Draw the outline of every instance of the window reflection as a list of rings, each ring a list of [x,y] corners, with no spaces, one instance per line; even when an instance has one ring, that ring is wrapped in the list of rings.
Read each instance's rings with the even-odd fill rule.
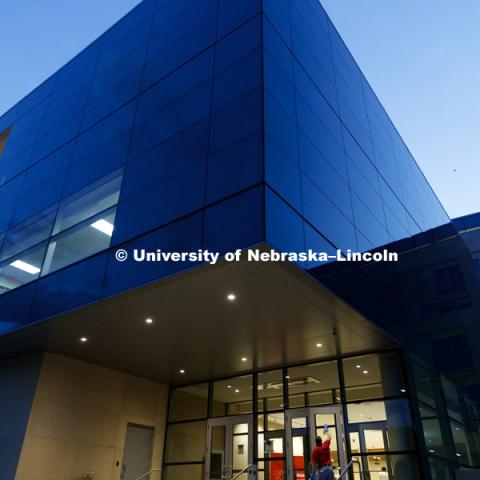
[[[119,198],[122,179],[122,168],[113,172],[109,175],[97,181],[62,201],[60,205],[53,231],[54,235],[93,216],[117,204]]]
[[[96,217],[92,218],[60,235],[53,238],[49,244],[42,273],[42,276],[52,272],[83,259],[109,247],[114,226],[116,210],[115,208]]]
[[[4,293],[37,279],[41,270],[46,247],[46,242],[29,250],[0,264],[0,293]]]
[[[406,398],[388,401],[366,402],[348,405],[348,412],[351,449],[353,453],[359,453],[378,454],[390,451],[406,451],[414,448],[413,433],[409,408]]]
[[[400,360],[396,352],[391,353],[373,354],[350,358],[343,360],[343,364],[345,380],[347,400],[361,400],[371,398],[379,398],[391,396],[399,396],[406,393],[405,381]]]
[[[49,237],[54,219],[56,208],[50,207],[19,224],[11,228],[6,234],[4,244],[1,251],[1,259],[11,258],[10,257],[33,246]]]
[[[337,361],[333,361],[297,367],[288,369],[288,373],[287,377],[289,397],[289,407],[291,408],[309,405],[319,405],[336,403],[340,401],[340,396]]]
[[[253,375],[244,376],[215,382],[213,386],[213,396],[211,408],[212,410],[212,416],[222,416],[249,413],[253,411],[253,404],[252,400],[253,388]]]
[[[260,373],[258,375],[258,410],[261,411],[277,410],[283,408],[284,401],[283,400],[283,377],[282,370],[275,370],[275,371]]]

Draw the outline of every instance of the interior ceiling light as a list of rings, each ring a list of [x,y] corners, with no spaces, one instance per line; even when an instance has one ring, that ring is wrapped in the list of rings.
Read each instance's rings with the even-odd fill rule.
[[[234,293],[230,293],[227,295],[227,299],[232,302],[236,300],[236,295]]]
[[[18,269],[30,274],[34,275],[39,273],[40,269],[37,267],[21,260],[15,260],[14,262],[10,263],[11,266]]]
[[[101,219],[91,224],[92,227],[101,232],[111,237],[113,233],[114,225],[109,222],[103,219]]]
[[[88,340],[88,338],[86,337],[81,337],[80,340],[81,343],[86,343]]]

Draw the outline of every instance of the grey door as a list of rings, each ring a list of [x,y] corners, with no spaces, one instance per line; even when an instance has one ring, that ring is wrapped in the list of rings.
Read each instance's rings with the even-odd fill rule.
[[[121,475],[121,480],[135,480],[139,477],[147,472],[151,469],[151,464],[153,447],[154,433],[154,429],[152,428],[132,424],[128,424],[124,450]]]

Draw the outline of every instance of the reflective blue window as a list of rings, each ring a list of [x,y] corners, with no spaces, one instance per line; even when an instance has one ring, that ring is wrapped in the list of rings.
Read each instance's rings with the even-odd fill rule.
[[[208,50],[184,65],[151,88],[149,89],[140,96],[136,116],[137,123],[143,120],[155,112],[160,110],[205,82],[213,76],[214,52],[214,48]]]
[[[193,266],[192,262],[158,262],[154,264],[150,262],[136,262],[130,257],[124,262],[117,262],[114,250],[109,256],[105,280],[104,294],[109,295],[150,282]],[[121,245],[121,247],[132,253],[135,248],[150,251],[158,249],[165,251],[195,251],[202,247],[202,214],[196,214],[175,222],[132,241]]]
[[[135,126],[132,138],[132,142],[130,150],[130,156],[135,157],[194,124],[209,115],[211,96],[211,81],[208,81],[188,93],[166,107],[160,110]]]
[[[49,237],[50,235],[56,211],[55,207],[50,207],[19,224],[11,227],[5,236],[5,238],[1,252],[0,261],[9,258],[33,246]]]
[[[140,192],[188,168],[201,161],[205,161],[208,154],[208,147],[209,119],[204,119],[143,154],[138,157],[130,159],[127,164],[122,189],[122,200]]]
[[[251,91],[260,85],[261,77],[261,59],[260,50],[256,50],[217,74],[215,79],[214,86],[213,109],[216,110],[230,103],[239,97]]]
[[[285,154],[276,142],[267,135],[265,139],[265,182],[279,195],[288,203],[298,211],[301,212],[302,206],[300,175],[300,170],[298,165]]]
[[[263,9],[264,13],[275,29],[281,37],[283,41],[287,46],[291,46],[291,41],[290,18],[288,0],[264,0]]]
[[[20,196],[17,201],[12,219],[12,223],[15,224],[19,223],[50,206],[58,202],[60,198],[65,177],[65,171],[64,171],[39,185]]]
[[[108,117],[88,130],[78,137],[74,155],[74,160],[78,159],[95,150],[127,129],[132,126],[134,118],[136,102],[132,102],[118,110]]]
[[[51,177],[66,169],[70,161],[73,152],[74,142],[69,142],[68,144],[62,147],[44,159],[34,164],[27,170],[22,188],[23,192],[27,191]]]
[[[259,131],[261,127],[261,102],[259,88],[245,95],[212,114],[212,125],[210,141],[210,149],[213,154],[236,143]]]
[[[129,239],[142,233],[148,232],[178,218],[191,213],[203,207],[205,190],[205,163],[201,162],[169,178],[146,190],[119,203],[117,215],[117,221],[113,240],[115,244]]]
[[[209,158],[208,162],[207,177],[207,185],[206,202],[210,203],[231,195],[256,184],[260,183],[263,179],[263,166],[262,157],[263,153],[262,144],[262,135],[258,133]]]
[[[122,180],[122,168],[80,190],[71,196],[63,200],[59,205],[58,212],[52,234],[56,234],[117,204],[119,199]]]
[[[127,131],[112,140],[80,160],[70,166],[65,183],[63,191],[63,197],[72,193],[116,169],[125,163],[127,157],[130,138],[130,131]]]
[[[338,248],[355,250],[356,244],[356,239],[354,226],[348,219],[320,189],[304,175],[302,178],[303,200],[303,209],[305,218],[334,245]]]
[[[303,222],[302,218],[274,193],[267,187],[266,192],[265,208],[266,210],[266,241],[281,251],[292,252],[300,252],[305,250],[305,244]]]
[[[230,32],[260,12],[262,7],[262,0],[244,0],[240,1],[233,0],[223,7],[221,9],[218,15],[218,36],[220,37]]]
[[[256,17],[232,32],[224,38],[220,39],[216,45],[216,71],[221,70],[243,57],[260,46],[261,21],[259,16]]]
[[[264,220],[263,209],[263,188],[258,187],[242,193],[206,209],[204,219],[204,247],[212,251],[223,253],[233,249],[252,246],[263,240],[263,224]]]
[[[164,77],[168,74],[194,57],[213,44],[215,40],[216,28],[216,18],[211,18],[187,34],[180,40],[162,52],[145,65],[143,87],[150,86]]]
[[[173,44],[179,41],[189,32],[196,29],[200,25],[215,18],[217,4],[217,0],[197,0],[195,3],[168,22],[166,17],[160,16],[161,10],[157,11],[153,26],[154,32],[151,38],[147,58],[147,62],[153,58],[169,48]],[[175,2],[171,2],[171,10]],[[161,25],[160,29],[157,28]]]
[[[298,160],[297,127],[295,121],[281,105],[266,90],[265,95],[265,127],[266,131],[277,143],[283,150],[293,161],[297,162]]]
[[[5,293],[13,289],[17,288],[38,278],[40,273],[46,248],[46,242],[7,260],[0,264],[0,293]]]
[[[115,224],[115,207],[94,217],[52,238],[49,243],[41,275],[45,275],[90,256],[109,247]]]

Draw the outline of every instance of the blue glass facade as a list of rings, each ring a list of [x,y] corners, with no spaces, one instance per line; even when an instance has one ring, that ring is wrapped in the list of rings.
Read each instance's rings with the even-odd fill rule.
[[[1,289],[2,331],[33,322],[184,269],[187,264],[149,270],[134,264],[118,265],[111,254],[113,248],[137,245],[192,250],[202,247],[220,251],[259,243],[264,239],[263,157],[262,22],[261,1],[145,1],[0,119],[0,132],[10,128],[0,164]]]
[[[324,11],[316,1],[264,1],[265,181],[267,185],[267,212],[284,209],[292,219],[291,229],[296,231],[297,248],[317,248],[327,240],[333,247],[367,250],[408,237],[449,222],[448,217],[377,98]],[[272,228],[266,238],[281,249],[287,245],[281,231]],[[304,223],[292,220],[300,215]]]
[[[456,234],[448,217],[389,118],[320,4],[315,0],[146,0],[13,108],[0,119],[0,330],[3,334],[200,265],[196,264],[118,262],[114,256],[118,248],[175,251],[206,249],[220,253],[265,243],[284,251],[370,250],[385,246],[407,250]],[[391,334],[408,344],[402,330],[407,323],[415,332],[428,336],[429,329],[421,330],[417,311],[390,323],[391,307],[401,304],[391,271],[382,271],[377,284],[354,268],[346,273],[308,263],[299,265]],[[449,294],[464,287],[458,274],[446,263],[430,284]],[[433,455],[431,462],[454,464],[453,447],[448,455]],[[415,455],[416,448],[412,445],[388,452],[393,456]],[[440,338],[433,348],[440,362],[446,347]],[[426,263],[444,262],[444,257],[435,250]],[[414,402],[414,421],[423,424]],[[437,412],[441,408],[427,403],[423,406]],[[342,295],[347,284],[354,295]],[[437,361],[420,356],[430,366]],[[427,443],[419,445],[426,457]],[[457,338],[460,350],[465,339]],[[456,444],[450,431],[450,446]],[[473,454],[468,467],[477,461]]]
[[[316,1],[258,0],[184,0],[178,1],[146,0],[0,119],[0,131],[9,131],[0,165],[0,259],[0,281],[4,306],[3,331],[165,276],[188,265],[147,270],[129,263],[119,266],[112,256],[112,248],[146,244],[187,249],[208,248],[222,252],[266,241],[277,248],[291,250],[344,248],[368,250],[449,222],[444,211],[323,9]],[[75,278],[80,271],[86,281],[66,289],[65,278]],[[46,293],[56,293],[53,303]],[[118,276],[119,267],[129,274]]]

